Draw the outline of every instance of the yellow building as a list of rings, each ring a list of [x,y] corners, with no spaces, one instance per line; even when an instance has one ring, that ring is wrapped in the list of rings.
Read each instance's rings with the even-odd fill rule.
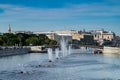
[[[84,38],[84,34],[81,34],[75,33],[73,34],[72,35],[72,39],[77,40],[81,40],[79,39]]]
[[[107,34],[103,34],[103,39],[112,41],[114,39],[114,35],[110,33],[105,33]]]
[[[89,35],[88,36],[92,34],[84,33],[75,33],[73,34],[72,35],[72,39],[76,40],[80,40],[83,39],[85,35]]]
[[[55,33],[50,33],[46,35],[49,39],[54,40],[55,40],[54,36],[55,38]]]

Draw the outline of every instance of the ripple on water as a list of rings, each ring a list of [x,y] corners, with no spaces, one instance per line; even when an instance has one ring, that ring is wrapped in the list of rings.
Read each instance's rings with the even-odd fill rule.
[[[20,73],[20,69],[9,71],[1,71],[0,74],[0,79],[5,80],[118,80],[119,78],[120,70],[120,66],[116,64],[111,63],[107,61],[103,61],[107,59],[105,56],[103,59],[103,56],[95,55],[89,55],[77,54],[73,54],[65,58],[60,59],[57,61],[55,60],[54,62],[50,63],[49,64],[47,60],[39,61],[32,61],[27,63],[26,62],[27,66],[23,66],[25,69],[26,70],[25,73]],[[113,58],[109,59],[112,60],[112,59]],[[118,60],[120,60],[119,58]]]

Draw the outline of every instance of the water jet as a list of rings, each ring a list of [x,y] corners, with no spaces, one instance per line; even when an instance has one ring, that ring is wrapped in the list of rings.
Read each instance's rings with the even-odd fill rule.
[[[48,48],[48,62],[52,62],[53,60],[52,51],[53,53],[52,48]]]

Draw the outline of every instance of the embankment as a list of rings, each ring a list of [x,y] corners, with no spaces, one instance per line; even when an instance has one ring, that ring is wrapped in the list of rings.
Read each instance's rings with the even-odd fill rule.
[[[26,54],[30,51],[29,50],[28,48],[23,48],[19,49],[6,49],[0,50],[0,57],[6,56],[17,55]]]

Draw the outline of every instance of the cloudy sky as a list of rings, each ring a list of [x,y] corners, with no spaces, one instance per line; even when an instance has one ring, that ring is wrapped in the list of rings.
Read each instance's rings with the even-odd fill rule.
[[[12,28],[12,30],[21,30],[40,31],[45,31],[64,30],[84,30],[82,29],[91,30],[98,30],[103,28],[104,29],[108,31],[113,31],[119,35],[120,35],[120,0],[0,0],[0,32],[6,32],[8,28],[9,23],[10,24]]]

